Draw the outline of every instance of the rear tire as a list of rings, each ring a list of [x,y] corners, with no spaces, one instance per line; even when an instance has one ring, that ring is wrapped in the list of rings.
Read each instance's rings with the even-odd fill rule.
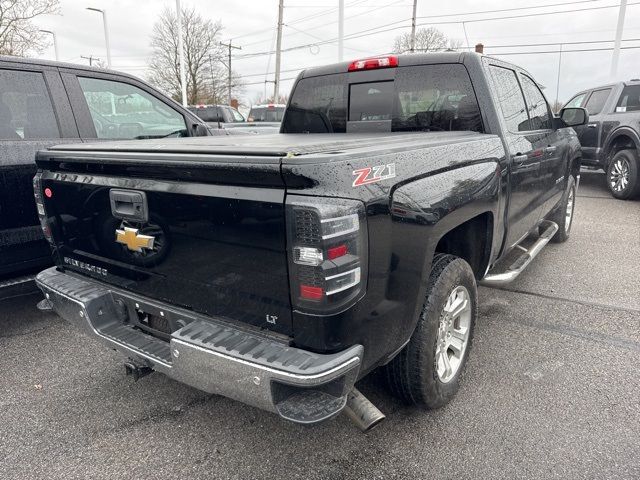
[[[558,225],[559,229],[551,240],[554,243],[563,243],[567,241],[570,235],[574,217],[576,196],[577,191],[575,178],[570,176],[560,204],[549,219]]]
[[[431,409],[441,407],[451,400],[459,388],[460,379],[470,350],[477,313],[477,288],[474,273],[466,261],[453,255],[435,254],[428,283],[425,302],[415,330],[407,346],[388,364],[384,367],[387,382],[393,394],[407,403]]]
[[[638,155],[636,150],[627,149],[617,152],[607,167],[607,185],[610,191],[615,198],[625,200],[637,197],[640,193],[640,180]]]

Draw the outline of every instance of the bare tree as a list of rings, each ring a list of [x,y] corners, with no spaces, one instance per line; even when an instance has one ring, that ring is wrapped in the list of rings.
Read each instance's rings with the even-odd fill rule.
[[[272,95],[266,97],[261,93],[257,93],[253,98],[250,105],[271,104],[269,103],[283,104],[287,104],[289,98],[288,94],[279,94],[277,101],[274,101],[274,96]]]
[[[5,55],[24,56],[31,52],[39,53],[48,45],[43,34],[33,22],[36,17],[47,14],[57,13],[59,8],[59,0],[0,0],[0,54]]]
[[[433,27],[421,28],[416,31],[415,48],[415,52],[444,51],[442,50],[452,49],[454,50],[460,47],[461,43],[459,40],[449,39],[439,30]],[[410,51],[411,41],[411,37],[409,33],[405,33],[395,37],[393,51],[395,53],[406,53]]]
[[[228,71],[222,62],[224,55],[219,43],[222,26],[220,22],[213,22],[204,18],[192,8],[182,8],[183,36],[187,90],[187,100],[189,104],[208,103],[219,103],[226,95]],[[154,26],[151,41],[153,56],[150,62],[149,81],[171,95],[176,99],[180,98],[181,90],[177,27],[177,18],[173,9],[165,8]],[[241,89],[240,77],[236,74],[232,74],[232,93]]]

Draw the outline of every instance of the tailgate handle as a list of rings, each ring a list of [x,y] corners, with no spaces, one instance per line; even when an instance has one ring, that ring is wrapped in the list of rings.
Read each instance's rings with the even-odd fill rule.
[[[148,222],[148,206],[145,192],[140,191],[128,190],[111,189],[109,193],[112,215],[117,218],[144,223]]]

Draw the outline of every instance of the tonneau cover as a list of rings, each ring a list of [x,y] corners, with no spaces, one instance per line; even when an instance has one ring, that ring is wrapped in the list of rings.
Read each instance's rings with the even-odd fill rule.
[[[368,148],[379,150],[402,148],[406,149],[477,140],[487,135],[473,132],[408,132],[410,133],[367,134],[278,134],[247,136],[220,136],[120,141],[54,146],[49,151],[82,152],[116,152],[206,155],[230,155],[272,157],[288,157],[322,153],[342,152],[355,149]]]

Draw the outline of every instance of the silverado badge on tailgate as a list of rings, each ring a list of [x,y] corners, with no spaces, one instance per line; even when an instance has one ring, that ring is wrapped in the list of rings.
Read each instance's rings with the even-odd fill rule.
[[[139,252],[143,252],[142,248],[153,249],[155,238],[152,236],[138,234],[138,229],[128,227],[124,227],[124,230],[116,229],[116,242],[126,245],[129,250]]]

